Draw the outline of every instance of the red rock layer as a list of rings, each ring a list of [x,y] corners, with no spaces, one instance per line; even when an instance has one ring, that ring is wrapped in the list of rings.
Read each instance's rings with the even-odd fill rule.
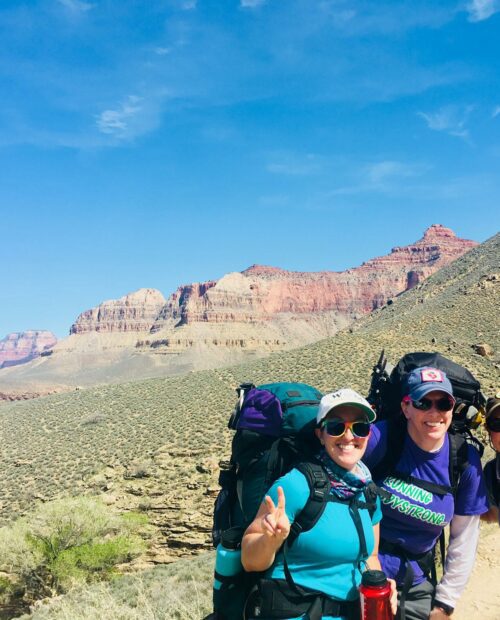
[[[411,288],[443,266],[454,260],[476,245],[473,241],[460,239],[449,229],[441,225],[433,225],[425,233],[422,239],[411,245],[394,248],[390,254],[370,260],[358,267],[341,272],[292,272],[273,267],[255,265],[240,273],[231,273],[218,280],[181,286],[166,301],[160,292],[154,289],[141,289],[118,300],[108,301],[81,314],[71,328],[70,334],[94,332],[157,332],[165,328],[198,323],[265,323],[279,316],[296,315],[303,318],[325,312],[334,312],[337,317],[350,321],[383,305],[392,297]]]
[[[50,350],[57,342],[57,338],[52,332],[44,330],[39,331],[35,330],[30,330],[24,332],[8,334],[4,339],[0,340],[0,368],[11,366],[28,362],[41,354]]]
[[[152,331],[159,331],[169,319],[175,319],[181,324],[200,322],[224,323],[229,322],[256,322],[267,321],[279,314],[288,313],[304,315],[333,310],[351,319],[367,313],[385,304],[387,300],[413,287],[433,273],[477,245],[476,242],[460,239],[448,228],[441,225],[433,225],[425,233],[422,239],[411,245],[393,248],[390,254],[370,260],[358,267],[341,272],[292,272],[273,267],[255,265],[240,273],[230,274],[217,281],[180,287],[169,299],[152,327]]]

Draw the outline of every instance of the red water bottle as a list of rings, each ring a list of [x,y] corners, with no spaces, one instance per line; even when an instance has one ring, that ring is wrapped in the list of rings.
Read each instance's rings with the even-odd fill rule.
[[[362,575],[362,582],[359,588],[361,604],[361,620],[393,620],[394,616],[392,612],[390,601],[391,593],[391,587],[384,572],[379,570],[367,570]]]

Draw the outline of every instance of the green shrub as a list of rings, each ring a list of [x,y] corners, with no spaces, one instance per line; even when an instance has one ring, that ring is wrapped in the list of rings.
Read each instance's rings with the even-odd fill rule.
[[[136,555],[145,549],[145,544],[140,538],[128,535],[116,537],[106,541],[89,543],[68,549],[60,553],[51,566],[51,571],[61,589],[68,589],[73,583],[84,581],[88,582],[106,578],[116,572],[115,566],[130,560]]]
[[[108,582],[101,582],[73,589],[66,595],[56,598],[36,607],[31,615],[23,616],[21,620],[94,620],[102,618],[128,620],[199,620],[207,615],[212,609],[212,589],[214,556],[213,552],[194,558],[179,560],[167,566],[160,566],[134,574],[120,576]]]
[[[88,582],[105,579],[112,575],[116,566],[130,560],[145,549],[145,544],[136,532],[147,523],[144,515],[133,513],[125,516],[114,514],[111,509],[96,499],[83,497],[56,500],[42,505],[31,514],[18,520],[13,526],[0,528],[0,570],[8,573],[25,588],[27,599],[33,600],[65,591],[77,582]],[[6,583],[2,590],[7,593]],[[0,582],[0,595],[3,586]]]
[[[0,604],[3,604],[7,602],[11,596],[14,588],[13,584],[10,580],[5,577],[0,575]]]
[[[48,562],[54,561],[64,550],[87,544],[98,538],[105,536],[120,529],[120,522],[118,517],[114,514],[101,502],[95,499],[84,497],[77,497],[52,501],[41,506],[27,519],[29,530],[27,534],[28,540],[34,548],[38,548]]]

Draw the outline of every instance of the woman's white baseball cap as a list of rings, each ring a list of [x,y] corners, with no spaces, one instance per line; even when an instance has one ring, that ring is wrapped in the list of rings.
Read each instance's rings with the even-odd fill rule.
[[[317,424],[319,425],[331,410],[341,405],[349,405],[358,408],[364,412],[371,424],[376,418],[376,414],[366,399],[352,389],[348,388],[343,388],[334,392],[326,394],[321,399],[317,415]]]

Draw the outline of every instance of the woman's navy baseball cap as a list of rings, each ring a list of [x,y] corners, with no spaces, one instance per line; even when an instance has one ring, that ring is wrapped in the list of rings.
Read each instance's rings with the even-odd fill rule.
[[[431,391],[441,391],[447,394],[453,398],[453,388],[446,374],[442,371],[438,369],[430,367],[424,367],[415,369],[408,374],[404,383],[404,395],[408,396],[413,400],[419,400]]]

